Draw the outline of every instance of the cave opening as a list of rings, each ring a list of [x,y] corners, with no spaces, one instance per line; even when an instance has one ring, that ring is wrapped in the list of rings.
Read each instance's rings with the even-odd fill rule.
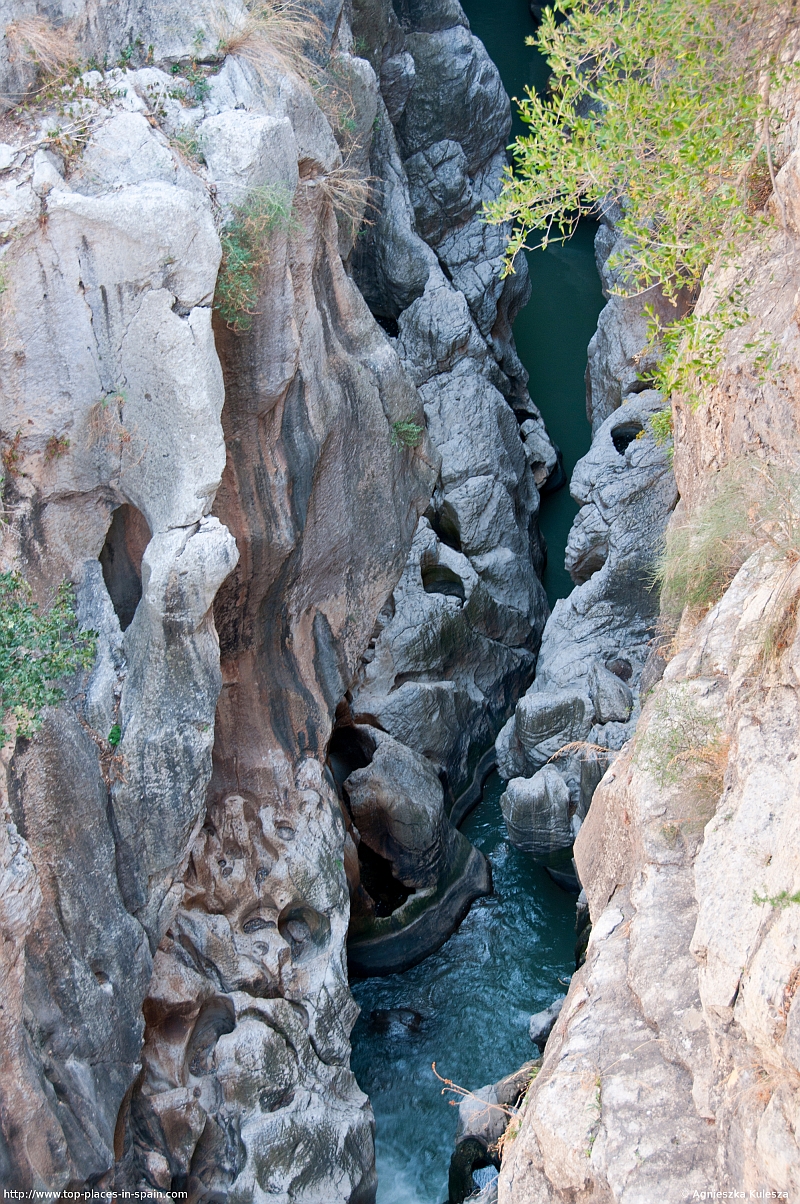
[[[394,874],[392,864],[389,860],[369,847],[362,838],[358,846],[358,854],[360,870],[361,884],[375,904],[375,913],[377,917],[389,916],[406,902],[409,897],[415,893],[414,889],[406,886]]]
[[[612,429],[611,434],[612,441],[616,450],[620,455],[624,455],[628,447],[643,431],[643,425],[638,422],[632,421],[620,425]]]
[[[437,593],[458,598],[463,603],[466,599],[466,593],[463,581],[455,571],[444,565],[438,564],[422,565],[421,572],[423,588],[428,593]]]
[[[446,502],[439,509],[430,504],[424,515],[428,520],[433,530],[441,542],[458,552],[462,551],[461,535],[456,514],[452,507]]]
[[[122,631],[126,630],[132,621],[142,594],[142,557],[152,535],[145,516],[133,505],[126,503],[114,509],[105,542],[99,556],[104,580]]]
[[[369,765],[375,752],[375,744],[366,733],[353,725],[352,721],[335,727],[329,741],[327,753],[327,763],[330,769],[340,796],[344,797],[343,784],[353,771]]]

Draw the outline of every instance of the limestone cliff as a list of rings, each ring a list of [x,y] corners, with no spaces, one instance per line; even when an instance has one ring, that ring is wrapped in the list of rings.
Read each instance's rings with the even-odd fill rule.
[[[585,964],[577,973],[504,1154],[498,1193],[499,1202],[690,1199],[695,1192],[751,1191],[788,1197],[800,1187],[798,1136],[800,1069],[797,1046],[800,915],[797,908],[798,726],[797,544],[798,364],[797,290],[800,273],[798,151],[794,148],[778,175],[774,232],[743,247],[723,292],[738,286],[751,321],[724,334],[722,359],[696,410],[676,402],[674,470],[681,500],[672,529],[696,516],[728,479],[747,498],[742,525],[756,532],[723,596],[700,621],[685,613],[660,683],[654,671],[635,737],[606,771],[578,836],[574,853],[594,924]],[[759,515],[767,486],[781,495],[777,509]],[[700,296],[699,313],[714,309],[717,294]]]
[[[244,9],[158,3],[53,5],[44,15],[22,0],[2,7],[0,175],[3,566],[19,566],[43,605],[62,578],[75,583],[81,624],[99,633],[94,669],[70,683],[66,704],[47,710],[41,732],[8,751],[2,837],[3,1037],[8,1056],[0,1093],[0,1177],[15,1188],[136,1187],[206,1198],[368,1202],[375,1195],[371,1110],[348,1067],[354,1009],[344,965],[350,891],[374,908],[360,878],[357,823],[420,895],[440,890],[451,925],[487,882],[482,858],[451,830],[444,812],[447,774],[458,784],[529,677],[546,609],[536,571],[538,489],[556,462],[510,341],[510,321],[525,295],[494,278],[503,236],[480,227],[475,210],[498,182],[509,111],[498,77],[456,3],[392,10],[376,1],[356,8],[359,54],[342,4],[323,5],[299,58],[274,53]],[[272,206],[254,299],[233,322],[220,316],[219,287],[230,264],[232,228],[253,196]],[[344,793],[328,749],[338,707],[352,703],[372,750]],[[405,775],[426,783],[430,841],[410,850],[390,844]],[[447,695],[456,676],[460,685],[433,744],[418,737],[428,696]],[[388,819],[377,827],[368,790],[388,764]],[[391,719],[403,683],[418,683],[407,731]],[[418,648],[402,654],[391,616],[405,614]],[[449,61],[465,91],[442,100],[441,66]],[[395,664],[379,681],[368,672],[371,642],[375,665]],[[373,174],[370,208],[360,182]],[[463,639],[457,675],[449,657]]]

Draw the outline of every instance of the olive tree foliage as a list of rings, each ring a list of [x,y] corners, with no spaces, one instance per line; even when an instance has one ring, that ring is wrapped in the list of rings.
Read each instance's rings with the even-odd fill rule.
[[[780,97],[792,73],[799,14],[788,0],[558,0],[546,12],[537,38],[529,39],[545,55],[552,72],[548,93],[540,96],[529,90],[518,108],[530,132],[517,138],[502,193],[484,212],[489,223],[514,222],[504,268],[508,274],[519,251],[570,237],[581,217],[618,205],[622,215],[617,225],[625,240],[609,266],[615,271],[616,292],[630,297],[660,286],[668,297],[683,289],[694,296],[707,273],[723,266],[741,234],[769,220],[763,206],[773,190],[777,161],[776,147],[783,122]]]

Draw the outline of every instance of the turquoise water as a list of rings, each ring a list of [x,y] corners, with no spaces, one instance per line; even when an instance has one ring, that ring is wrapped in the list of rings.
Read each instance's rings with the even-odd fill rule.
[[[514,328],[517,350],[530,375],[530,395],[541,411],[550,434],[561,450],[568,478],[579,458],[588,450],[592,436],[585,412],[585,387],[586,349],[604,301],[595,264],[593,245],[595,223],[584,222],[570,242],[527,254],[532,286],[532,299],[516,320]],[[525,44],[525,37],[535,31],[527,0],[461,0],[472,28],[496,63],[509,96],[521,98],[527,85],[541,92],[546,85],[549,68],[539,54]],[[551,605],[557,598],[566,596],[574,586],[563,565],[564,548],[577,508],[566,487],[543,498],[540,525],[549,549],[544,583]],[[513,136],[526,131],[512,104],[514,115]]]
[[[503,787],[496,774],[491,775],[482,802],[466,819],[461,830],[491,860],[495,893],[475,903],[460,928],[438,952],[404,974],[353,982],[353,993],[362,1010],[353,1034],[353,1067],[361,1088],[369,1094],[377,1120],[378,1204],[439,1204],[447,1199],[447,1174],[457,1119],[430,1067],[435,1060],[439,1073],[470,1089],[495,1081],[538,1054],[527,1033],[529,1016],[566,991],[564,983],[574,967],[574,898],[561,891],[542,868],[508,844],[498,801]],[[376,1010],[407,1008],[422,1017],[417,1031],[372,1017]]]

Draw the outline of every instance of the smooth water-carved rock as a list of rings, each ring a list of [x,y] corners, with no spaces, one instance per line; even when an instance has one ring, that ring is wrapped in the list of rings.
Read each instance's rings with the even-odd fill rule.
[[[383,320],[423,397],[429,435],[443,459],[440,477],[427,518],[436,540],[421,526],[390,616],[381,621],[352,693],[353,709],[374,714],[392,735],[445,768],[455,794],[466,788],[476,756],[490,744],[515,695],[529,682],[547,604],[536,573],[543,561],[537,532],[538,490],[557,469],[557,456],[525,388],[527,377],[514,351],[510,325],[529,289],[525,270],[503,282],[497,277],[504,249],[505,232],[482,224],[477,209],[500,189],[510,111],[497,73],[455,2],[436,6],[404,6],[401,27],[388,5],[382,5],[382,33],[392,62],[407,54],[414,62],[414,80],[394,136],[385,117],[373,144],[371,164],[376,179],[374,224],[354,252],[354,273],[372,310]],[[449,549],[459,554],[463,606],[446,609],[420,588],[419,547],[436,563],[445,564]],[[376,36],[375,12],[362,7],[356,26],[371,47]],[[390,90],[386,106],[396,106]]]
[[[569,789],[569,817],[584,818],[603,767],[596,745],[616,751],[632,736],[638,714],[638,686],[651,649],[658,615],[658,600],[651,583],[663,533],[678,496],[666,449],[655,443],[648,419],[663,406],[661,395],[650,390],[631,397],[597,429],[590,451],[576,464],[570,491],[581,506],[570,533],[565,561],[578,585],[567,598],[558,601],[547,623],[537,664],[536,680],[498,736],[496,744],[500,774],[507,778],[528,777],[563,749],[554,764]]]
[[[367,761],[341,779],[341,790],[358,850],[359,867],[358,882],[350,883],[353,900],[348,953],[351,971],[359,974],[394,973],[418,962],[438,948],[453,931],[474,899],[491,891],[491,874],[487,859],[452,826],[445,813],[443,786],[431,763],[377,728],[347,725],[336,729],[332,743],[332,763],[340,778],[353,760]]]
[[[547,765],[529,778],[513,778],[499,801],[506,824],[509,840],[518,848],[535,856],[545,857],[550,853],[571,846],[573,837],[569,820],[570,794],[567,784],[554,766]]]

